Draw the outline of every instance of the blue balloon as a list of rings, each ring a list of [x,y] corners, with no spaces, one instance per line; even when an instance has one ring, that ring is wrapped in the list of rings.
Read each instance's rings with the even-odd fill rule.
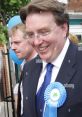
[[[14,49],[13,51],[10,47],[9,52],[9,56],[16,64],[20,65],[23,61],[25,59],[19,59],[14,51]]]
[[[9,30],[18,24],[22,23],[22,21],[19,15],[15,15],[17,16],[14,16],[11,18],[10,19],[8,22],[7,26]]]

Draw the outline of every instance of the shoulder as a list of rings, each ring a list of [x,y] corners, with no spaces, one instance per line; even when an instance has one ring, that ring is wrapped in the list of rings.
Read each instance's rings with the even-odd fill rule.
[[[81,61],[82,63],[82,46],[80,45],[78,45],[77,54],[78,61]]]
[[[77,66],[77,68],[82,68],[82,47],[77,44],[75,44],[71,42],[70,43],[67,53],[65,57],[65,61],[70,60],[71,62],[70,66],[71,65]]]
[[[28,70],[33,69],[34,69],[38,66],[42,65],[42,61],[39,56],[36,56],[35,58],[30,61],[26,63],[25,64],[23,70],[24,71],[28,69]]]
[[[70,41],[69,51],[71,55],[71,56],[75,54],[77,57],[81,57],[82,57],[82,45],[76,44],[74,44],[74,43]],[[78,55],[79,56],[77,56],[77,55]]]
[[[82,70],[82,46],[78,44],[76,45],[73,44],[73,49],[72,47],[73,50],[71,54],[72,57],[73,55],[73,61],[75,61],[75,63],[77,66],[77,68]]]

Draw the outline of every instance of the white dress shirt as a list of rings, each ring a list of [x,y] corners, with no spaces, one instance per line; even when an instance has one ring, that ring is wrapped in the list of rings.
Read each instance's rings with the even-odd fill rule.
[[[56,61],[55,59],[52,63],[54,66],[52,70],[52,73],[51,82],[54,82],[55,81],[59,71],[62,63],[63,61],[69,46],[69,42],[70,44],[68,37],[63,48],[61,52],[57,58],[56,57]],[[43,63],[43,67],[39,80],[37,90],[36,94],[37,93],[42,84],[43,83],[46,72],[46,64],[47,64],[44,60]]]

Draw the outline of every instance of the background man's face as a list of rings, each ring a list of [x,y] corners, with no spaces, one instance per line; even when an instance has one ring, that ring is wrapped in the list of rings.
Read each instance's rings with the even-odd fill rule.
[[[16,33],[15,32],[13,36],[12,34],[11,41],[11,47],[16,53],[19,59],[26,58],[24,57],[29,57],[29,53],[30,55],[33,49],[31,45],[30,46],[27,39],[24,39],[24,38],[23,34],[24,36],[23,32],[22,32],[19,30],[17,30]]]

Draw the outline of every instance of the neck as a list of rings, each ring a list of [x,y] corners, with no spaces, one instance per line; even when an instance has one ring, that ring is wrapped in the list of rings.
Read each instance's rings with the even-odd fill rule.
[[[34,49],[33,51],[29,56],[24,59],[27,61],[29,61],[34,58],[37,54],[37,53]]]

